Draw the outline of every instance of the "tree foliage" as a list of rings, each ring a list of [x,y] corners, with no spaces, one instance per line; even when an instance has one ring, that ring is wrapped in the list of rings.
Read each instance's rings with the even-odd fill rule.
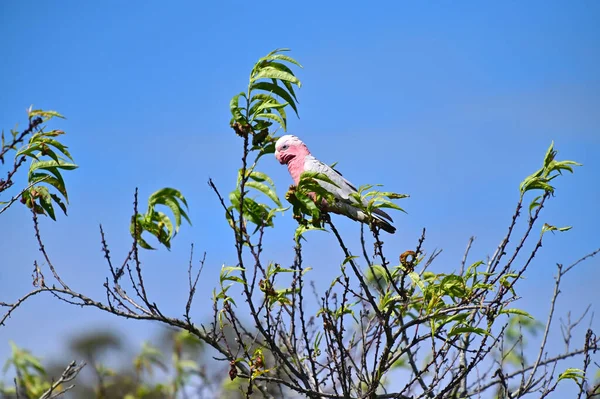
[[[190,261],[187,284],[188,300],[182,317],[165,315],[158,300],[147,295],[144,283],[140,249],[153,249],[146,239],[148,234],[168,249],[184,221],[190,222],[186,198],[175,188],[163,188],[150,195],[146,213],[139,213],[137,190],[130,224],[133,243],[121,262],[115,262],[101,227],[101,241],[110,276],[104,283],[105,297],[98,300],[76,291],[62,279],[44,245],[37,220],[38,213],[55,219],[54,204],[65,212],[68,199],[62,172],[76,168],[66,146],[56,140],[64,132],[56,130],[45,132],[43,125],[59,113],[29,110],[29,127],[22,132],[12,131],[12,140],[2,144],[1,161],[13,150],[16,158],[6,180],[0,181],[0,194],[12,186],[21,163],[32,160],[25,188],[5,204],[1,214],[19,198],[33,213],[34,228],[41,253],[52,274],[52,284],[36,262],[33,291],[13,303],[1,303],[7,309],[0,326],[27,298],[48,292],[58,299],[85,307],[94,307],[117,316],[140,320],[153,320],[179,330],[174,339],[170,367],[162,350],[146,343],[134,359],[130,376],[102,367],[92,355],[87,356],[100,382],[94,394],[109,397],[107,380],[124,386],[117,394],[127,398],[170,397],[183,396],[195,377],[201,378],[196,393],[209,386],[211,379],[202,376],[198,363],[181,348],[199,347],[211,349],[226,368],[226,382],[212,388],[210,395],[234,392],[244,397],[383,398],[472,398],[483,396],[514,398],[551,395],[559,384],[575,382],[580,397],[593,397],[599,389],[591,370],[600,340],[590,328],[582,345],[570,346],[573,331],[583,319],[562,326],[568,333],[566,352],[546,347],[562,278],[581,262],[599,253],[599,249],[567,266],[557,264],[556,284],[547,323],[538,322],[516,302],[524,294],[519,284],[540,251],[547,232],[565,232],[571,227],[558,227],[543,219],[543,210],[557,193],[556,177],[581,165],[571,160],[559,161],[552,142],[540,169],[524,179],[519,187],[517,204],[506,233],[490,259],[469,259],[472,238],[462,259],[456,261],[453,273],[435,271],[438,251],[426,251],[426,229],[417,242],[405,248],[385,248],[377,224],[361,226],[359,250],[355,253],[321,204],[335,200],[322,183],[335,184],[321,173],[303,173],[298,185],[290,187],[285,196],[289,206],[283,204],[272,179],[260,170],[264,155],[273,154],[278,130],[287,131],[289,110],[298,115],[299,104],[296,92],[302,85],[295,72],[302,65],[280,48],[259,59],[251,70],[247,88],[230,99],[231,127],[240,140],[241,163],[234,189],[225,196],[211,178],[208,184],[219,200],[232,234],[237,263],[223,266],[212,297],[213,318],[204,324],[190,317],[204,258],[196,269]],[[330,233],[343,254],[335,278],[323,293],[307,286],[313,270],[303,264],[303,255],[322,231]],[[61,393],[70,388],[63,385],[55,387],[35,357],[15,347],[9,364],[18,375],[16,388],[30,397],[39,397],[49,390]],[[264,260],[264,238],[275,230],[275,218],[290,209],[298,224],[294,237],[294,261],[290,265]],[[396,201],[408,197],[370,183],[360,187],[355,198],[369,217],[378,208],[405,212]],[[167,382],[155,384],[143,379],[157,370],[168,370]],[[528,200],[528,213],[521,213]],[[16,149],[28,137],[28,144]]]

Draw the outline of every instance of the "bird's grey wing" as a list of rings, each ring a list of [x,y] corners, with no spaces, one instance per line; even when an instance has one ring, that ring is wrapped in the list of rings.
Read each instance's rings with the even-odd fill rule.
[[[329,177],[338,187],[335,186],[329,183],[318,180],[318,184],[334,195],[335,197],[344,201],[350,205],[357,204],[357,200],[349,195],[358,191],[353,184],[346,179],[336,170],[326,164],[311,156],[305,159],[304,170],[322,173]],[[373,213],[393,222],[393,220],[389,214],[380,209],[374,209]],[[363,205],[366,206],[367,202],[363,200]]]
[[[308,157],[305,159],[304,170],[322,173],[328,177],[337,187],[327,182],[321,180],[317,180],[318,184],[320,185],[336,197],[340,199],[349,200],[352,202],[357,202],[354,198],[350,197],[350,194],[358,192],[356,188],[338,172],[334,169],[313,157]]]

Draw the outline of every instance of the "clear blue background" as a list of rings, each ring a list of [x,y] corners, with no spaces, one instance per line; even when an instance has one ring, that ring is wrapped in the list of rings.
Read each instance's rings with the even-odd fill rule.
[[[101,252],[98,224],[103,223],[115,259],[123,259],[129,246],[128,226],[134,187],[140,187],[140,199],[164,185],[181,189],[189,201],[193,227],[184,226],[171,251],[144,252],[143,265],[150,294],[168,315],[181,316],[187,296],[186,275],[190,242],[209,254],[193,314],[200,323],[210,314],[209,299],[222,264],[235,264],[231,235],[217,200],[206,183],[210,176],[225,193],[232,189],[240,158],[239,139],[228,126],[230,97],[245,88],[249,71],[256,59],[277,47],[288,47],[305,68],[297,73],[304,83],[299,93],[301,120],[290,118],[288,131],[301,137],[317,157],[330,164],[336,160],[343,175],[356,184],[383,183],[387,189],[412,194],[403,204],[409,215],[395,215],[398,234],[385,239],[390,255],[413,248],[423,226],[428,228],[427,250],[445,249],[432,269],[441,273],[456,270],[469,237],[476,235],[471,261],[491,255],[505,232],[516,203],[520,181],[539,167],[546,149],[554,139],[561,159],[575,159],[585,166],[557,181],[557,196],[550,201],[541,222],[574,226],[568,233],[549,235],[521,287],[518,306],[545,320],[557,262],[568,263],[600,246],[598,205],[600,201],[600,3],[590,1],[468,2],[440,1],[430,5],[402,2],[270,2],[82,2],[4,2],[0,3],[0,127],[25,126],[27,106],[57,110],[69,118],[52,126],[69,132],[65,140],[81,168],[66,177],[71,200],[68,217],[42,221],[42,232],[57,267],[71,287],[99,299],[105,298],[102,285],[108,272]],[[114,327],[124,332],[135,348],[158,330],[153,323],[128,321],[94,310],[65,305],[47,295],[25,303],[0,331],[0,360],[9,354],[8,339],[47,357],[62,354],[66,340],[82,331]],[[32,262],[39,257],[28,211],[18,204],[0,218],[0,300],[12,301],[31,289]],[[557,315],[591,305],[598,311],[599,259],[592,259],[565,277]],[[337,274],[342,256],[330,234],[314,233],[306,246],[306,262],[315,268],[311,275],[322,288]],[[270,233],[267,259],[291,262],[294,224],[289,213],[277,218],[277,230]],[[275,179],[281,197],[291,181],[285,168],[269,157],[261,168]],[[357,250],[359,225],[337,218],[337,223]],[[562,350],[557,319],[550,344],[551,352]]]

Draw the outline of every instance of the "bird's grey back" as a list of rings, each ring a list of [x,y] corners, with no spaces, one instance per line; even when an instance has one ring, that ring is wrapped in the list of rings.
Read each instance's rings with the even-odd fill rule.
[[[341,199],[355,201],[350,195],[352,193],[356,193],[357,189],[337,171],[312,156],[306,156],[304,165],[306,170],[325,174],[329,179],[335,183],[338,187],[336,187],[329,183],[318,180],[319,185],[320,185],[335,196]]]

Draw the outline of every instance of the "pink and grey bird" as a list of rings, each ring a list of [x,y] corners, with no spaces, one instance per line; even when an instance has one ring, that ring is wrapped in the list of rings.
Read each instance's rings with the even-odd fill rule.
[[[344,215],[354,220],[364,223],[369,223],[369,216],[359,208],[357,200],[350,195],[357,192],[357,189],[337,171],[331,167],[316,159],[310,152],[307,147],[298,137],[291,135],[283,135],[276,143],[275,157],[282,164],[287,165],[290,174],[293,180],[295,185],[298,185],[302,172],[307,171],[317,172],[325,174],[329,179],[335,183],[337,187],[332,184],[319,180],[316,181],[326,190],[333,195],[336,200],[334,204],[326,203],[324,210],[333,213]],[[373,222],[382,229],[392,234],[397,230],[389,223],[394,221],[388,214],[380,209],[375,209],[373,212]]]

